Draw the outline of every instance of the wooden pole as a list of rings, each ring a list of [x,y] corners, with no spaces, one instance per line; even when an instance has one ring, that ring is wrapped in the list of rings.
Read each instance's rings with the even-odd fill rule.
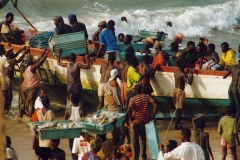
[[[17,10],[21,15],[29,24],[35,31],[39,31],[31,24],[32,23],[28,21],[28,20],[22,13],[18,8],[19,7],[15,7]],[[12,1],[14,0],[11,0],[13,4],[16,4]]]

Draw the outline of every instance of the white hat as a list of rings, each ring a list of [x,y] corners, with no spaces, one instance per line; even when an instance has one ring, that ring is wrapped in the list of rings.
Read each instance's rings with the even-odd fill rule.
[[[109,78],[109,82],[110,81],[116,78],[118,74],[118,70],[117,69],[113,69],[110,71],[110,75],[111,77]]]

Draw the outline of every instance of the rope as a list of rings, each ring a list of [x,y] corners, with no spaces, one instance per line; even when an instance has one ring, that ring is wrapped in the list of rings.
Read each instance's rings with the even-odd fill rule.
[[[18,8],[17,6],[15,7],[17,10],[21,15],[29,24],[35,31],[39,31],[31,24],[32,23],[28,21],[28,20],[22,13]],[[13,0],[10,1],[14,4],[15,4],[13,1]]]
[[[165,139],[170,127],[173,120],[174,116],[172,116],[172,120],[171,118],[170,124],[169,124],[164,136],[162,143],[163,144]],[[173,115],[174,115],[175,115],[177,108],[176,108]]]

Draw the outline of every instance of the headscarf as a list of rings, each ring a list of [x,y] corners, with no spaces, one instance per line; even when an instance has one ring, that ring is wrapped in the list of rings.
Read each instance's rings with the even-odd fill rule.
[[[183,38],[183,34],[181,33],[177,33],[174,37],[174,39],[178,39],[178,41],[182,42]]]
[[[132,151],[131,145],[127,144],[124,144],[119,147],[121,153],[126,155],[129,159],[131,159],[133,154]]]
[[[111,78],[110,76],[109,80],[110,81],[116,78],[118,74],[118,70],[116,69],[112,69],[110,73]]]
[[[147,41],[153,44],[154,44],[154,40],[150,37],[147,37],[146,40]]]

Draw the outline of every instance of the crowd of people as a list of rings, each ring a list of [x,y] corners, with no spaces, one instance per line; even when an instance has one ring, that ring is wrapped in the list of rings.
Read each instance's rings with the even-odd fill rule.
[[[178,148],[175,140],[169,140],[168,150],[164,150],[164,145],[160,144],[161,151],[159,154],[159,159],[181,159],[186,160],[193,159],[195,160],[214,159],[209,142],[209,134],[204,131],[205,124],[203,119],[205,115],[193,119],[193,124],[195,131],[195,143],[190,141],[191,133],[190,129],[182,127],[181,119],[185,94],[185,83],[192,84],[193,80],[192,68],[215,70],[227,70],[225,78],[232,73],[232,82],[229,88],[230,107],[226,107],[225,111],[226,115],[219,121],[218,131],[222,138],[221,142],[224,160],[226,157],[226,149],[230,148],[234,160],[237,160],[236,149],[236,140],[238,145],[240,145],[237,133],[240,113],[239,75],[240,71],[238,63],[240,59],[236,60],[235,52],[226,41],[221,44],[222,54],[220,58],[215,51],[215,45],[212,43],[208,44],[208,40],[201,37],[196,47],[195,42],[189,41],[185,49],[179,50],[184,36],[180,33],[176,34],[173,41],[170,46],[171,50],[174,54],[171,58],[167,52],[162,51],[163,43],[157,39],[146,37],[146,46],[144,50],[135,50],[132,44],[133,38],[131,35],[125,35],[121,33],[116,38],[115,33],[115,22],[112,20],[107,21],[102,21],[97,24],[99,28],[88,42],[93,43],[95,47],[93,53],[89,54],[87,49],[85,56],[85,63],[80,63],[76,62],[76,53],[70,53],[69,58],[69,63],[65,63],[61,62],[61,56],[62,50],[58,49],[58,55],[57,64],[62,67],[66,67],[67,73],[67,99],[71,101],[71,105],[66,107],[65,119],[78,121],[86,116],[86,107],[84,107],[80,74],[80,69],[90,69],[90,55],[93,61],[97,58],[102,58],[107,60],[101,64],[100,72],[101,76],[98,87],[99,104],[97,110],[104,109],[108,111],[115,112],[126,113],[126,119],[122,127],[116,128],[115,119],[112,123],[115,129],[106,135],[98,135],[94,137],[86,133],[82,133],[79,138],[69,139],[69,145],[72,155],[72,159],[92,159],[96,160],[103,159],[131,159],[138,160],[142,152],[141,159],[147,159],[146,148],[146,136],[145,125],[152,120],[156,122],[155,118],[158,104],[151,95],[153,90],[149,80],[154,76],[156,71],[159,71],[161,66],[174,66],[178,68],[174,71],[175,87],[173,91],[173,103],[176,109],[176,119],[174,129],[181,130],[181,135],[182,143]],[[53,113],[50,109],[50,100],[45,89],[40,84],[40,79],[37,73],[37,69],[42,65],[48,56],[49,50],[45,49],[41,55],[36,59],[29,53],[30,47],[24,47],[15,53],[11,50],[6,51],[3,45],[0,45],[0,84],[4,101],[4,107],[6,115],[11,107],[12,95],[12,82],[14,71],[14,65],[20,62],[19,109],[19,114],[21,118],[26,114],[31,122],[44,121],[51,121],[55,118]],[[58,148],[60,141],[59,139],[51,140],[42,140],[37,137],[38,133],[35,127],[35,133],[33,141],[33,148],[36,154],[43,160],[50,158],[60,160],[65,158],[65,152]],[[53,20],[56,27],[53,32],[57,35],[66,34],[74,32],[84,31],[86,40],[88,37],[86,26],[82,23],[78,22],[75,14],[70,14],[68,18],[70,25],[65,24],[61,16],[55,16]],[[2,41],[6,41],[10,47],[14,39],[11,33],[10,25],[15,17],[9,12],[6,16],[6,21],[0,25]],[[117,41],[125,43],[125,49],[121,54]],[[140,63],[135,53],[136,51],[144,54]],[[8,143],[7,152],[13,152],[10,146],[11,142],[9,137],[6,138]],[[152,57],[150,48],[154,48],[156,53]],[[23,51],[25,52],[17,59],[15,58]],[[130,142],[133,146],[131,152]],[[187,67],[189,72],[184,72]],[[120,84],[116,81],[118,77]],[[127,137],[127,143],[124,142]]]

